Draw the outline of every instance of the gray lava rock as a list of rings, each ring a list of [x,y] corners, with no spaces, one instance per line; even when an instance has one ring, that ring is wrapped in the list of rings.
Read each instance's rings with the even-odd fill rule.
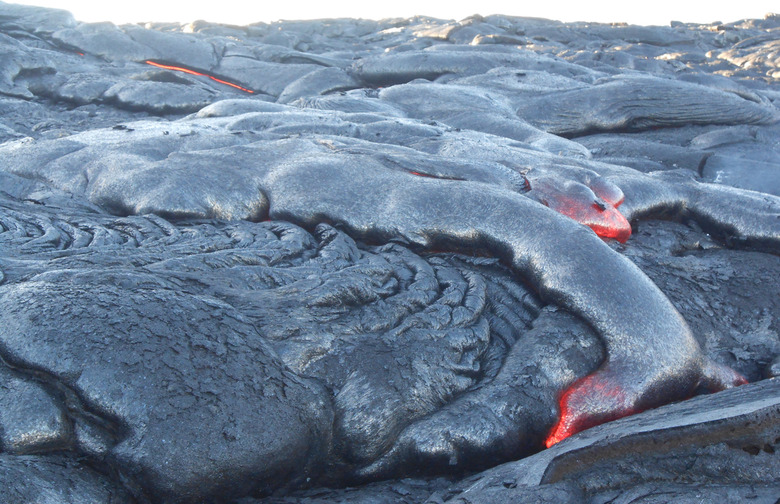
[[[299,98],[321,95],[338,91],[353,89],[359,87],[359,82],[343,70],[333,67],[316,70],[289,84],[279,96],[278,103],[289,103]]]
[[[10,32],[16,30],[36,34],[50,34],[54,31],[69,27],[74,27],[77,23],[70,13],[64,10],[14,4],[3,2],[1,6],[3,11],[3,15],[0,22],[3,32]]]
[[[76,26],[57,31],[51,36],[54,42],[61,45],[74,48],[80,51],[112,60],[139,61],[156,58],[158,55],[156,50],[149,46],[138,42],[112,23],[105,22],[103,23],[81,23]]]
[[[197,87],[173,83],[149,81],[131,81],[114,85],[107,89],[102,95],[104,99],[115,103],[119,107],[132,110],[147,111],[156,114],[182,114],[196,112],[213,101],[214,93]]]
[[[102,504],[106,503],[129,504],[134,502],[128,493],[120,488],[109,478],[85,466],[72,458],[57,455],[41,456],[28,455],[22,456],[10,456],[0,453],[0,497],[3,501],[21,504],[34,504],[44,502],[54,504]]]
[[[240,27],[209,23],[81,24],[64,11],[0,4],[0,428],[0,500],[12,502],[499,502],[689,502],[699,498],[775,502],[779,485],[777,385],[780,321],[780,204],[776,51],[778,18],[656,27],[559,22],[497,15],[453,21],[428,18],[281,22]],[[630,413],[639,413],[574,435],[543,451],[570,418],[575,431]],[[753,384],[730,391],[682,399],[741,383],[739,372]]]
[[[113,443],[106,448],[106,458],[118,471],[140,483],[150,499],[166,502],[194,501],[221,496],[239,496],[261,487],[274,487],[312,476],[327,450],[332,414],[321,388],[288,372],[255,329],[225,303],[157,287],[144,276],[118,271],[101,276],[54,271],[37,281],[3,287],[0,300],[4,328],[1,345],[5,358],[19,368],[43,370],[47,379],[78,397],[84,412],[102,417]]]
[[[700,337],[702,345],[712,357],[731,366],[752,381],[760,380],[768,363],[780,353],[780,324],[771,314],[777,312],[780,289],[776,283],[766,280],[780,275],[780,258],[775,255],[750,252],[738,252],[722,248],[704,233],[679,224],[654,222],[641,223],[635,236],[636,242],[626,254],[662,288]],[[765,283],[768,290],[757,296],[744,296],[739,293],[756,292],[756,286]],[[723,297],[730,299],[729,303],[722,302]]]
[[[3,452],[11,454],[26,454],[71,448],[70,427],[66,414],[60,402],[53,398],[40,383],[24,379],[7,368],[1,367],[0,375],[0,448]]]
[[[132,58],[137,60],[154,59],[171,62],[185,62],[190,67],[206,71],[215,67],[218,61],[216,45],[196,35],[182,36],[182,33],[171,33],[148,29],[135,25],[124,25],[120,29],[134,41],[147,47],[154,49],[155,53],[147,58]]]
[[[311,64],[280,64],[261,61],[244,57],[232,56],[227,56],[222,58],[213,71],[215,75],[219,75],[259,92],[278,97],[284,91],[287,86],[308,74],[322,67]]]
[[[639,131],[656,127],[670,127],[691,124],[772,124],[780,120],[780,113],[775,107],[755,103],[736,95],[697,85],[652,77],[626,76],[598,83],[590,88],[546,95],[533,100],[518,110],[518,115],[538,127],[552,133],[569,137],[602,131]]]

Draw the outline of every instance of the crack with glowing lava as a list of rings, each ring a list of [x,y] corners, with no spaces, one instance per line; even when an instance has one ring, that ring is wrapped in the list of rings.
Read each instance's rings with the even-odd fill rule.
[[[198,71],[184,66],[168,64],[152,60],[147,60],[143,62],[155,67],[173,71],[177,71],[193,75],[206,77],[221,84],[226,85],[250,94],[255,94],[255,91],[237,84],[204,72]]]

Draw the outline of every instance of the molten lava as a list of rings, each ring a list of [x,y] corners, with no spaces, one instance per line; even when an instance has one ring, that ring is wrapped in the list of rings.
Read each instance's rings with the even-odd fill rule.
[[[549,177],[542,177],[537,179],[529,180],[530,184],[529,196],[556,211],[580,223],[589,227],[600,237],[615,239],[622,243],[626,242],[631,235],[631,227],[629,222],[617,209],[623,202],[624,196],[621,190],[615,185],[602,178],[594,178],[586,184],[569,180],[559,180]]]
[[[544,444],[548,448],[568,437],[581,431],[606,422],[641,412],[641,409],[630,407],[613,407],[618,404],[625,405],[625,393],[620,387],[612,383],[599,373],[595,373],[584,377],[572,384],[561,396],[559,401],[560,417],[557,423],[551,430]],[[605,405],[613,406],[604,408]]]
[[[533,184],[526,179],[527,184],[531,191],[531,197],[561,214],[589,227],[600,237],[614,239],[622,243],[626,242],[630,237],[632,232],[630,223],[616,208],[624,202],[624,195],[618,187],[602,178],[596,178],[589,182],[588,186],[577,182],[567,181],[560,182],[545,178],[534,180]],[[434,178],[442,180],[463,180],[416,171],[408,171],[411,175],[427,178]]]
[[[615,239],[621,243],[625,243],[631,235],[631,225],[623,215],[618,211],[616,207],[608,203],[600,205],[596,203],[586,206],[570,202],[566,202],[570,204],[557,205],[554,209],[560,213],[577,221],[589,227],[599,236],[603,238],[610,238]]]
[[[150,60],[146,60],[145,63],[152,66],[169,70],[182,72],[193,75],[207,77],[217,82],[251,94],[256,92],[232,82],[218,78],[212,75],[181,66],[168,65]]]
[[[564,391],[559,400],[560,418],[545,440],[545,446],[548,448],[568,437],[586,429],[614,420],[642,412],[646,409],[660,405],[645,404],[641,405],[630,399],[615,370],[603,368],[576,381]],[[747,379],[739,373],[724,365],[710,361],[705,368],[705,378],[698,389],[712,392],[749,383]]]

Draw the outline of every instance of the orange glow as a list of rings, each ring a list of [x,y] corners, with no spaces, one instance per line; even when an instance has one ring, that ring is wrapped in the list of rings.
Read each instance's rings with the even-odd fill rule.
[[[601,216],[602,222],[598,223],[586,223],[597,235],[603,238],[611,238],[625,244],[630,237],[632,232],[630,223],[627,220],[616,208],[607,208]]]
[[[616,207],[607,202],[603,207],[596,205],[586,205],[572,198],[561,197],[560,200],[549,206],[560,213],[589,227],[600,237],[615,239],[623,244],[630,238],[632,232],[630,224]],[[622,203],[622,199],[618,204]]]
[[[582,378],[574,382],[561,396],[559,400],[560,418],[549,434],[544,443],[547,449],[572,435],[600,424],[638,413],[643,411],[635,408],[619,409],[598,413],[594,411],[592,415],[586,410],[589,404],[592,408],[594,403],[613,404],[619,404],[623,402],[625,392],[605,379],[597,373]],[[603,408],[596,408],[597,411]]]
[[[194,70],[185,67],[162,64],[151,60],[146,60],[145,63],[149,65],[168,70],[177,71],[193,75],[207,77],[217,82],[251,94],[256,92],[252,90],[239,85],[216,77],[211,75]]]
[[[632,232],[630,224],[617,208],[624,202],[624,195],[621,189],[614,184],[603,178],[596,178],[589,181],[587,186],[581,183],[544,176],[537,179],[527,179],[528,187],[531,193],[531,197],[559,213],[589,227],[600,237],[611,239],[624,243],[630,238]]]
[[[627,400],[624,389],[606,373],[597,371],[576,381],[561,394],[559,401],[560,418],[550,432],[544,443],[549,448],[568,437],[595,426],[644,411],[647,407],[639,407]],[[740,386],[748,383],[744,376],[726,366],[714,364],[717,375],[714,391],[734,386]]]
[[[564,393],[559,402],[560,416],[558,422],[553,427],[545,440],[544,444],[546,448],[549,448],[566,438],[572,435],[569,428],[567,419],[570,418],[568,410],[568,404],[566,400],[567,393],[569,395],[571,388]]]

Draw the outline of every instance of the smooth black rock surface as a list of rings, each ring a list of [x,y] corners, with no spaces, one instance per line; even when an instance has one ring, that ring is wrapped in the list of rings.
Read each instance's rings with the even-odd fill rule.
[[[780,370],[780,75],[775,57],[780,33],[778,17],[709,25],[675,23],[667,27],[571,23],[501,16],[474,16],[457,22],[420,17],[377,21],[343,19],[229,26],[208,23],[125,25],[79,23],[64,11],[0,4],[0,500],[11,502],[285,502],[697,502],[703,499],[775,502],[780,491],[778,377]],[[631,412],[638,414],[584,431],[542,450],[560,415],[561,394],[596,376],[602,390],[572,406],[588,426]],[[693,398],[741,381],[731,368],[751,384]]]

